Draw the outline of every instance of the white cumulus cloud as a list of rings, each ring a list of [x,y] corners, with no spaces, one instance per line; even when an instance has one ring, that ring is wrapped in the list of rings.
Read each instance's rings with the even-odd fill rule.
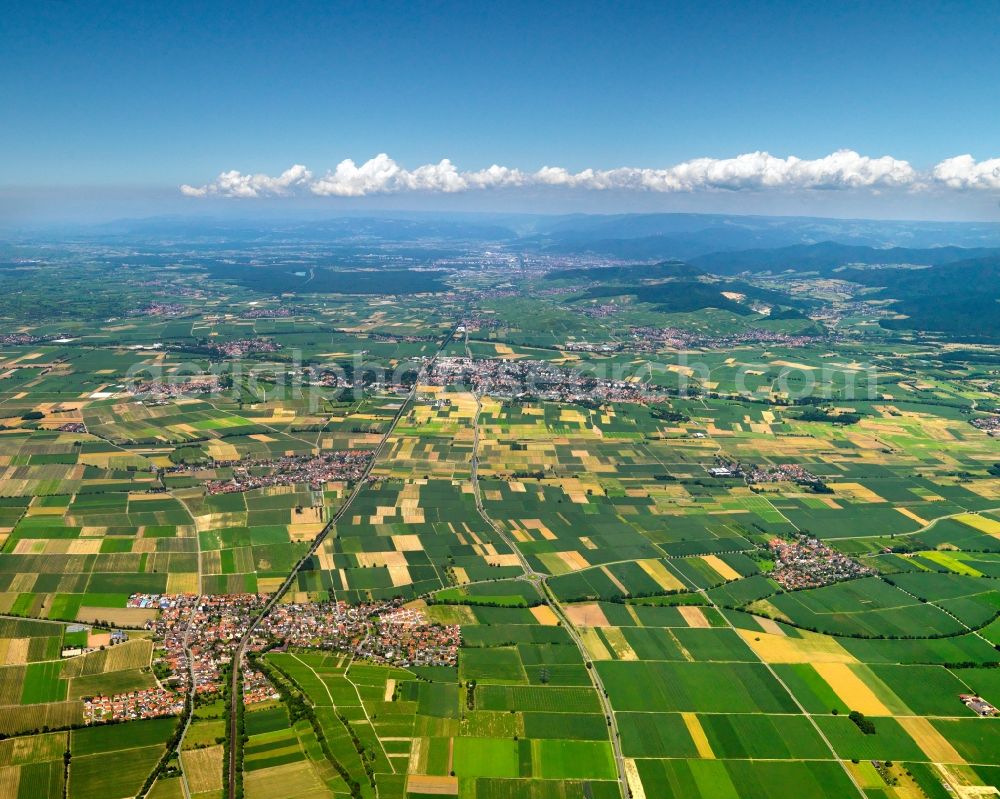
[[[996,158],[978,162],[970,154],[966,154],[944,160],[935,166],[932,172],[932,176],[936,182],[953,189],[1000,189],[1000,158]]]
[[[534,183],[602,190],[613,189],[665,192],[689,192],[701,190],[737,190],[780,188],[793,189],[829,189],[911,185],[918,174],[909,163],[889,157],[871,158],[846,149],[820,159],[805,160],[794,157],[780,158],[765,152],[748,153],[727,159],[699,158],[664,169],[626,168],[599,171],[587,170],[574,174],[557,167],[545,167],[531,176]]]
[[[309,189],[315,194],[323,196],[340,196],[351,197],[407,191],[418,191],[451,193],[508,185],[524,185],[524,176],[518,171],[495,165],[487,169],[474,172],[460,172],[448,158],[438,163],[421,166],[411,171],[401,167],[386,154],[382,153],[359,166],[349,159],[343,161],[334,169],[312,183]]]
[[[902,188],[917,190],[933,187],[956,189],[979,188],[1000,189],[1000,159],[977,162],[968,154],[941,161],[928,173],[921,173],[907,161],[888,156],[868,157],[851,150],[841,150],[819,159],[804,159],[793,156],[782,158],[760,151],[723,159],[698,158],[664,168],[624,167],[604,170],[586,169],[575,173],[557,166],[545,166],[533,172],[497,165],[476,171],[461,171],[448,159],[407,170],[384,152],[360,164],[348,158],[318,178],[302,165],[295,165],[276,177],[232,171],[221,173],[215,180],[201,186],[181,185],[181,192],[192,197],[213,196],[239,198],[282,196],[304,191],[320,196],[353,197],[407,192],[452,193],[511,187],[558,187],[598,191],[624,191],[668,193],[705,191],[830,190]]]
[[[282,196],[290,193],[292,189],[307,183],[311,180],[312,174],[304,165],[294,165],[276,177],[263,174],[246,175],[234,170],[222,173],[212,182],[200,187],[196,187],[185,184],[180,187],[182,194],[193,197],[216,196],[240,198],[256,198],[266,196]]]

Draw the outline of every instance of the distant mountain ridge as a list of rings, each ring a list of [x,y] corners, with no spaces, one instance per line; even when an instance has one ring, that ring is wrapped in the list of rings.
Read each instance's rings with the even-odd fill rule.
[[[525,232],[515,246],[537,248],[544,252],[567,254],[592,254],[612,258],[645,260],[692,259],[716,253],[810,245],[829,242],[880,249],[895,247],[919,249],[949,246],[972,248],[1000,248],[1000,223],[951,223],[723,215],[719,214],[629,214],[604,217],[576,216],[536,223],[533,232]]]
[[[877,265],[903,265],[936,266],[976,258],[1000,256],[1000,248],[965,248],[953,246],[926,248],[906,248],[902,247],[880,248],[827,241],[809,245],[794,245],[780,248],[754,249],[735,252],[718,252],[689,259],[691,264],[711,273],[720,274],[738,274],[744,272],[780,272],[787,271],[828,273],[839,268],[854,264]]]
[[[167,216],[120,220],[96,225],[67,225],[28,229],[20,234],[34,239],[52,233],[85,239],[156,238],[241,241],[396,242],[432,240],[495,243],[522,250],[601,255],[648,260],[687,259],[712,253],[833,242],[879,248],[896,247],[923,248],[947,246],[1000,248],[1000,222],[938,222],[686,213],[562,214],[418,212],[400,210],[326,214],[314,212],[297,216]]]

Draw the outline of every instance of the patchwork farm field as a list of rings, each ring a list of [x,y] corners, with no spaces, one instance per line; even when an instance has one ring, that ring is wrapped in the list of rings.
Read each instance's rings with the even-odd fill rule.
[[[302,652],[268,655],[267,662],[287,684],[291,697],[305,696],[316,711],[313,723],[329,743],[337,760],[349,771],[373,752],[370,783],[361,787],[362,795],[377,787],[379,794],[394,790],[416,795],[446,793],[491,796],[522,783],[526,790],[561,791],[567,786],[591,785],[598,795],[616,795],[617,779],[608,725],[578,649],[566,634],[549,636],[552,642],[528,643],[542,625],[528,610],[476,606],[466,628],[474,638],[479,628],[503,627],[505,634],[526,641],[513,646],[463,648],[458,669],[394,669],[363,664],[344,657]],[[434,605],[432,615],[449,607]]]
[[[834,335],[817,319],[711,307],[684,312],[583,290],[579,283],[529,272],[515,297],[505,271],[446,268],[406,273],[423,292],[351,295],[333,276],[243,264],[253,275],[179,251],[171,268],[107,267],[122,289],[99,314],[61,294],[59,322],[24,318],[13,294],[1,299],[0,393],[0,797],[199,799],[662,799],[869,797],[923,799],[995,795],[1000,771],[1000,451],[994,346],[966,349],[917,335],[887,343],[861,325],[853,335]],[[99,267],[78,263],[66,280],[98,283]],[[358,287],[380,266],[365,259]],[[798,397],[806,383],[823,396]],[[281,293],[289,274],[299,289]]]

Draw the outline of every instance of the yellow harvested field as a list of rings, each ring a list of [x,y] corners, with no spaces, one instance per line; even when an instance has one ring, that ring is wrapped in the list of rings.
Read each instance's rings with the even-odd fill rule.
[[[825,662],[812,660],[815,669],[842,701],[852,710],[856,710],[867,715],[878,716],[889,716],[893,714],[864,681],[844,662]]]
[[[81,543],[79,540],[53,539],[45,541],[44,548],[44,554],[51,555],[60,555],[69,554],[71,545]],[[91,549],[91,545],[94,541],[86,541],[82,543],[82,548],[86,550]],[[76,554],[95,554],[90,551]],[[96,543],[101,544],[98,540]]]
[[[361,552],[354,554],[358,561],[359,566],[366,567],[386,566],[387,567],[407,565],[405,554],[400,551],[390,551],[388,552]]]
[[[45,550],[45,544],[44,540],[32,539],[21,539],[16,542],[12,553],[18,555],[37,554],[42,554]]]
[[[291,517],[294,521],[291,527],[297,527],[301,525],[324,525],[322,516],[323,510],[323,506],[309,506],[302,507],[300,511],[293,513]]]
[[[34,516],[45,515],[58,516],[62,515],[67,511],[67,506],[63,505],[53,506],[39,506],[34,504],[35,500],[32,500],[32,504],[27,508],[27,516]]]
[[[423,547],[418,535],[412,534],[394,535],[390,538],[392,538],[393,545],[397,551],[401,552],[416,551],[422,551]]]
[[[208,791],[217,791],[223,788],[222,777],[223,747],[221,744],[201,749],[184,750],[181,754],[182,765],[191,790],[195,794]]]
[[[207,442],[206,447],[209,454],[213,459],[218,461],[239,460],[240,456],[239,450],[233,445],[217,440]]]
[[[696,747],[699,757],[706,759],[715,759],[715,754],[705,732],[696,714],[692,712],[684,712],[681,715],[687,729]]]
[[[547,605],[539,605],[531,608],[531,613],[540,624],[546,626],[558,626],[559,620],[552,608]]]
[[[762,660],[768,663],[784,663],[791,664],[816,663],[837,664],[856,663],[856,659],[835,640],[831,637],[810,633],[805,638],[794,638],[784,634],[762,633],[745,630],[737,630],[741,637]]]
[[[602,608],[596,603],[582,603],[580,604],[572,604],[565,607],[566,614],[572,624],[578,627],[608,627],[610,624],[604,613]]]
[[[158,501],[158,494],[154,493],[150,494],[144,493],[140,493],[132,491],[128,495],[128,502]]]
[[[781,636],[785,636],[786,634],[783,628],[774,619],[758,616],[753,616],[754,619],[766,633]]]
[[[273,799],[277,796],[297,797],[302,796],[323,796],[328,794],[309,761],[299,761],[297,762],[246,772],[244,778],[245,794],[248,799]]]
[[[869,488],[859,483],[849,482],[837,483],[839,482],[831,482],[826,484],[837,494],[864,502],[872,503],[885,502],[885,500]],[[877,441],[873,446],[878,446]]]
[[[989,499],[1000,499],[1000,478],[994,479],[981,479],[969,482],[967,489],[979,495]]]
[[[283,578],[279,577],[258,577],[258,592],[262,594],[268,594],[278,590],[283,582]]]
[[[811,371],[817,369],[818,367],[806,364],[784,360],[774,360],[770,363],[775,366],[779,366],[798,370]]]
[[[238,512],[212,513],[195,517],[198,532],[232,527],[246,526],[247,520],[247,513],[243,511]]]
[[[923,526],[927,526],[930,522],[909,509],[904,507],[897,507],[894,509],[901,514]]]
[[[33,586],[35,580],[37,580],[38,575],[34,573],[25,572],[17,574],[11,582],[8,591],[18,593],[29,592]]]
[[[741,577],[740,573],[734,569],[717,555],[704,555],[699,558],[721,576],[724,580],[735,580]]]
[[[678,606],[678,612],[690,628],[710,628],[709,622],[701,608],[694,606]]]
[[[625,758],[624,761],[626,781],[631,793],[633,799],[647,799],[639,774],[635,760],[631,758]]]
[[[393,565],[388,567],[389,576],[394,587],[412,584],[412,579],[406,565]]]
[[[326,524],[320,521],[318,522],[302,522],[290,524],[286,526],[286,530],[289,536],[290,542],[311,542],[321,533]]]
[[[412,774],[407,776],[406,789],[408,793],[432,795],[443,795],[458,796],[458,777],[421,775]]]
[[[328,546],[324,545],[317,550],[317,555],[319,563],[321,569],[329,571],[336,568],[333,559],[333,555]]]
[[[927,756],[929,760],[935,763],[956,764],[961,765],[967,763],[954,748],[926,718],[913,716],[897,717],[899,723]]]
[[[196,573],[183,572],[179,573],[168,573],[167,582],[166,588],[168,594],[190,593],[194,594],[199,592],[198,577]]]
[[[612,648],[617,659],[627,661],[636,661],[640,659],[626,639],[621,629],[617,627],[608,627],[603,630],[604,637]]]
[[[528,530],[537,530],[543,538],[547,540],[555,540],[557,537],[547,526],[538,519],[522,519],[520,522],[521,526]]]
[[[429,740],[421,737],[414,737],[411,742],[408,766],[408,774],[413,775],[422,773],[427,769],[428,751],[428,747],[425,746],[425,742],[429,743]]]
[[[0,796],[7,797],[16,797],[19,795],[20,773],[20,766],[13,765],[0,767]]]
[[[666,566],[663,562],[655,559],[645,559],[636,561],[637,565],[664,590],[681,590],[685,587],[678,577],[673,574]]]
[[[139,536],[133,541],[132,548],[132,553],[145,553],[147,554],[156,552],[156,539],[152,538],[146,538],[142,537],[145,530],[143,527],[139,532]]]
[[[489,554],[484,556],[484,559],[488,565],[495,567],[515,567],[520,564],[520,560],[516,554],[511,553],[509,554]]]
[[[498,343],[494,343],[495,353],[503,359],[510,359],[524,357],[526,356],[515,354],[509,345]]]
[[[942,781],[949,787],[959,799],[985,799],[999,795],[996,786],[982,785],[983,780],[972,767],[966,765],[935,763],[935,768]],[[920,794],[917,799],[924,799],[924,795]]]
[[[613,656],[604,644],[597,632],[596,628],[580,628],[580,637],[591,659],[595,661],[613,660]]]
[[[135,627],[142,627],[148,621],[154,620],[158,612],[152,609],[132,608],[108,608],[81,606],[76,616],[76,621],[91,622],[103,621],[115,625]]]
[[[3,659],[4,665],[19,665],[28,663],[28,658],[30,642],[29,638],[10,639]]]
[[[467,584],[471,581],[466,571],[463,567],[454,567],[452,571],[458,584],[461,585]]]
[[[570,571],[576,571],[588,568],[590,565],[580,553],[575,551],[564,551],[555,553],[566,565]]]

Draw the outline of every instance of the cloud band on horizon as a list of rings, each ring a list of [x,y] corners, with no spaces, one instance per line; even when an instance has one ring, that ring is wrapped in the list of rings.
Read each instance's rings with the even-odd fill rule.
[[[495,188],[560,187],[586,190],[673,193],[704,191],[895,189],[925,190],[930,188],[1000,190],[1000,157],[978,162],[969,154],[943,160],[926,173],[918,171],[909,162],[888,156],[872,158],[850,150],[841,150],[819,159],[782,158],[760,151],[725,159],[697,158],[663,169],[625,167],[606,170],[587,169],[574,173],[560,167],[544,167],[532,173],[497,165],[478,171],[459,171],[449,159],[407,170],[383,152],[358,166],[351,158],[341,161],[336,168],[317,178],[305,166],[296,164],[277,176],[241,173],[235,170],[221,173],[216,179],[202,186],[181,185],[181,194],[191,197],[260,198],[310,193],[317,196],[359,197],[407,192],[454,193]]]

